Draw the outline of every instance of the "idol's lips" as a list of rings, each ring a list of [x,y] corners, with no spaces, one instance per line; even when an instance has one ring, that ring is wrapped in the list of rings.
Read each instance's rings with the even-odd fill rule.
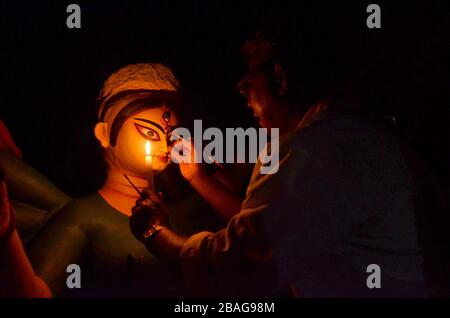
[[[155,155],[156,158],[161,161],[165,162],[169,161],[169,153],[165,154]]]

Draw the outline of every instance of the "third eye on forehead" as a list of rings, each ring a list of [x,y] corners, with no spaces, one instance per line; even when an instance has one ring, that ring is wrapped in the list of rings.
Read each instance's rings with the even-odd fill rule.
[[[165,133],[165,132],[162,126],[157,123],[153,121],[148,119],[138,118],[133,118],[134,120],[144,122],[152,125],[159,129],[164,135]]]

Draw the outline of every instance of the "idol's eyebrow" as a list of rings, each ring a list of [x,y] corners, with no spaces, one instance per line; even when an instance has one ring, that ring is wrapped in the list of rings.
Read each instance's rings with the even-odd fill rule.
[[[137,118],[133,118],[134,120],[141,121],[154,125],[156,127],[161,130],[162,133],[165,134],[164,130],[159,124],[147,119]]]

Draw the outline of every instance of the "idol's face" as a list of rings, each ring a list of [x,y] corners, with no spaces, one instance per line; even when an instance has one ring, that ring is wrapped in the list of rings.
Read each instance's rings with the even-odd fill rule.
[[[170,163],[170,156],[168,144],[170,131],[179,124],[177,116],[169,109],[165,107],[158,107],[144,110],[129,117],[123,124],[118,134],[116,146],[113,148],[114,156],[122,168],[137,176],[145,176],[149,169],[149,162],[146,158],[146,145],[149,140],[150,143],[150,149],[152,168],[154,172],[159,172],[164,170]]]

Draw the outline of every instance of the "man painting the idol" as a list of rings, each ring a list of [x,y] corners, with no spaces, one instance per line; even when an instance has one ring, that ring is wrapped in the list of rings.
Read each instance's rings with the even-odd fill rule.
[[[149,198],[138,201],[131,218],[131,231],[153,253],[169,264],[177,264],[182,271],[187,284],[196,295],[247,296],[354,297],[427,297],[447,294],[449,286],[448,237],[446,226],[448,219],[444,211],[438,185],[427,172],[425,167],[399,139],[381,124],[365,116],[359,109],[349,87],[337,89],[322,83],[320,74],[308,74],[301,63],[312,63],[312,53],[307,60],[302,60],[280,28],[264,28],[243,47],[249,71],[238,85],[261,126],[280,128],[280,170],[274,175],[260,175],[260,163],[256,164],[242,207],[224,229],[215,233],[203,232],[187,237],[177,235],[167,223],[167,212],[160,198],[149,194]],[[368,282],[368,270],[374,265],[382,270],[382,287],[374,288]]]

